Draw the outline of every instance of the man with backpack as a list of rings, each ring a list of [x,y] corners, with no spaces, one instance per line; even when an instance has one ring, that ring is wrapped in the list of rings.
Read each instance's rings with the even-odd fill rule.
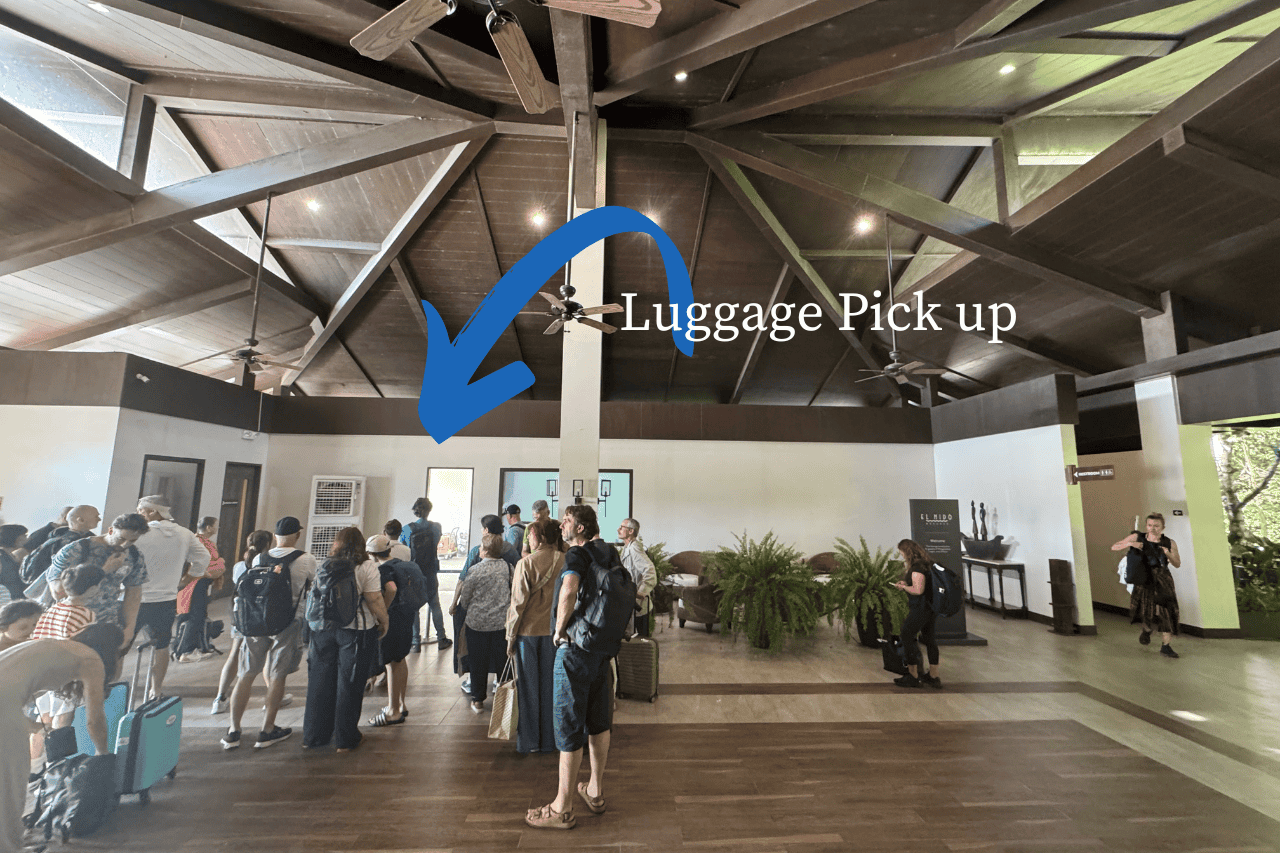
[[[524,541],[526,526],[521,520],[521,509],[518,505],[512,504],[506,507],[504,511],[504,519],[506,526],[503,536],[504,540],[515,547],[518,553],[522,548]]]
[[[446,634],[443,611],[439,600],[438,579],[439,566],[438,547],[442,533],[441,524],[427,519],[432,507],[431,501],[425,496],[414,501],[412,510],[417,519],[404,527],[400,535],[400,542],[410,548],[409,561],[417,565],[426,582],[426,593],[430,616],[436,632],[438,652],[449,649],[453,644]],[[421,629],[418,618],[414,618],[412,628],[411,652],[419,652],[421,645]]]
[[[552,803],[527,811],[526,823],[536,828],[571,830],[577,823],[572,811],[575,793],[593,814],[602,814],[606,808],[602,787],[610,743],[613,697],[611,659],[616,656],[635,604],[635,584],[612,545],[597,538],[600,529],[594,508],[586,505],[566,506],[560,530],[570,546],[556,584],[551,626],[557,651],[553,670],[554,722],[556,746],[560,752],[558,793]],[[584,746],[590,746],[590,781],[577,783]]]
[[[82,505],[73,508],[67,515],[67,528],[57,529],[38,546],[28,547],[30,552],[23,562],[21,570],[22,580],[29,585],[35,584],[42,579],[52,562],[54,555],[69,543],[91,536],[101,520],[99,511],[92,506]]]
[[[306,591],[317,574],[316,560],[312,555],[296,547],[303,529],[297,517],[285,516],[275,526],[275,546],[257,557],[236,582],[236,598],[233,614],[234,624],[244,638],[241,648],[237,682],[231,697],[231,719],[228,731],[220,741],[225,751],[240,747],[242,716],[248,704],[254,680],[265,668],[269,682],[262,726],[255,744],[256,749],[268,748],[289,737],[293,729],[276,725],[276,716],[285,694],[286,677],[299,668],[303,655],[303,611]]]

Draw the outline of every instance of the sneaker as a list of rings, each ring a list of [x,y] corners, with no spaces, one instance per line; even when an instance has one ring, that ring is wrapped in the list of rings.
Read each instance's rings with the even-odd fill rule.
[[[275,726],[271,732],[260,732],[255,743],[255,749],[265,749],[289,737],[292,733],[292,729],[287,727],[283,727]]]
[[[472,700],[470,704],[470,710],[476,714],[480,714],[484,712],[484,706],[482,702]]]
[[[893,683],[902,687],[915,688],[919,688],[923,686],[921,681],[915,677],[909,674],[907,674],[893,680]]]
[[[1163,644],[1159,652],[1164,656],[1176,659],[1180,657],[1168,644]]]
[[[943,685],[939,677],[935,677],[929,674],[925,674],[918,679],[924,684],[933,689],[941,689]]]
[[[471,681],[469,677],[463,679],[460,686],[463,693],[469,695],[470,695],[471,691]]]
[[[241,739],[241,731],[228,731],[220,740],[223,750],[231,750],[239,747]]]
[[[1139,639],[1139,643],[1144,646],[1150,644],[1152,632],[1144,630],[1140,634]]]
[[[212,715],[217,715],[227,713],[229,709],[229,698],[218,696],[213,701],[212,706],[209,712]]]
[[[438,644],[438,650],[443,651],[448,649],[452,647],[453,643],[450,639],[446,638],[440,640]]]

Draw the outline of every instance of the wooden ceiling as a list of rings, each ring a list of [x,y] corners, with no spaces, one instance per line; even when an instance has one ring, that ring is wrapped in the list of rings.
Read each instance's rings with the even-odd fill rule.
[[[1182,349],[1235,340],[1280,326],[1280,157],[1280,0],[669,0],[651,31],[515,2],[511,3],[564,107],[604,119],[606,201],[651,215],[672,238],[689,265],[697,300],[714,304],[825,303],[824,294],[858,293],[884,305],[888,273],[900,298],[938,303],[942,329],[899,333],[902,354],[948,369],[935,390],[953,399],[1064,370],[1086,377],[1144,362],[1143,317],[1174,311]],[[496,281],[564,219],[570,155],[563,111],[526,116],[472,1],[381,64],[359,57],[345,41],[392,5],[388,0],[0,0],[0,39],[26,46],[7,61],[44,66],[46,75],[77,74],[111,94],[63,105],[0,87],[0,345],[17,348],[125,351],[229,380],[251,320],[257,242],[271,202],[257,348],[268,357],[307,367],[258,373],[257,384],[313,395],[410,397],[424,393],[425,323],[416,300],[430,301],[456,336]],[[651,239],[625,234],[606,243],[605,300],[631,295],[650,329],[605,337],[602,399],[798,405],[887,405],[901,398],[865,371],[889,362],[890,336],[859,319],[845,332],[826,314],[821,329],[780,341],[748,332],[702,343],[686,358],[654,324],[652,304],[667,301],[664,271]],[[562,348],[537,300],[511,322],[476,375],[522,359],[537,378],[525,397],[558,399]],[[116,123],[121,156],[106,165],[31,116],[47,122]],[[1002,340],[958,329],[957,305],[1012,304],[1018,323]],[[595,166],[583,145],[577,167],[589,184]],[[905,385],[905,400],[918,403],[925,391]]]

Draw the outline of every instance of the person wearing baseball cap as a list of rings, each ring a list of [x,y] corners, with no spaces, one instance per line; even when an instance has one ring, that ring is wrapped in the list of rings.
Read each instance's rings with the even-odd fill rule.
[[[426,586],[420,570],[415,564],[391,557],[393,542],[385,533],[368,537],[365,544],[366,551],[378,564],[384,601],[388,609],[389,625],[387,633],[381,640],[381,658],[386,667],[389,704],[369,720],[370,725],[380,727],[404,723],[407,716],[405,697],[407,689],[408,669],[405,659],[410,652],[413,626],[417,619],[418,610],[403,605],[410,600],[404,587],[413,583],[420,590]]]

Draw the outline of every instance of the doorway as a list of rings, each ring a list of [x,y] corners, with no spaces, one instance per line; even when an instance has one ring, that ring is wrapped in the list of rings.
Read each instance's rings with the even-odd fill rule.
[[[216,545],[229,570],[242,556],[247,538],[256,528],[257,507],[261,466],[253,464],[228,462],[226,466],[219,518],[219,530]],[[230,583],[224,584],[223,589],[229,595]]]
[[[160,495],[170,508],[173,519],[178,523],[194,531],[197,526],[205,460],[152,455],[144,455],[143,473],[138,496]]]
[[[559,473],[553,470],[519,469],[501,468],[500,473],[500,506],[504,508],[513,503],[520,507],[525,522],[532,518],[532,503],[539,499],[547,500],[552,519],[559,519],[561,507],[565,500],[556,487]],[[629,469],[599,471],[599,496],[595,507],[602,536],[611,542],[618,525],[631,514],[633,490],[633,471]],[[572,503],[573,498],[570,492],[566,502]]]
[[[474,474],[474,468],[428,468],[426,496],[433,506],[429,518],[441,524],[442,534],[439,548],[440,572],[460,572],[469,548]]]

